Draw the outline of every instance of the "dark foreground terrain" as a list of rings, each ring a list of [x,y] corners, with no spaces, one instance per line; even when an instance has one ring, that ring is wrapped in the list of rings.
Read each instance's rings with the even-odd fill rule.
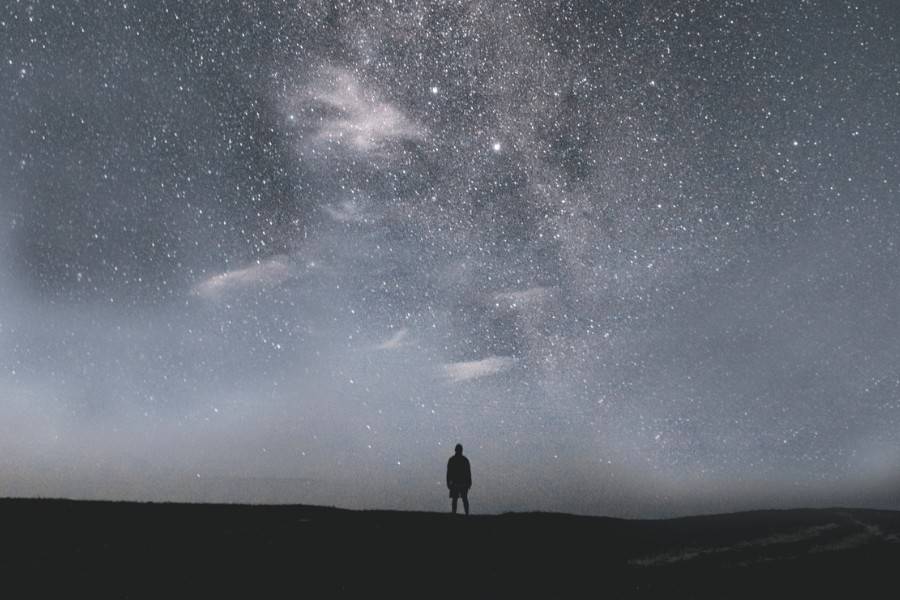
[[[0,565],[4,590],[18,590],[12,597],[413,597],[687,597],[892,596],[900,585],[900,512],[841,509],[766,511],[664,520],[625,520],[538,513],[464,517],[445,514],[346,510],[308,506],[274,506],[151,504],[45,500],[0,500]]]

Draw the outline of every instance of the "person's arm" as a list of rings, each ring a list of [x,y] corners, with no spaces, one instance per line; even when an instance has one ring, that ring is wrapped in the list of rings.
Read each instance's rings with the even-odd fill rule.
[[[451,469],[451,463],[452,462],[448,461],[446,475],[446,483],[448,488],[452,488]]]
[[[466,461],[465,467],[466,467],[467,488],[471,488],[472,484],[471,466],[470,465],[469,461]]]

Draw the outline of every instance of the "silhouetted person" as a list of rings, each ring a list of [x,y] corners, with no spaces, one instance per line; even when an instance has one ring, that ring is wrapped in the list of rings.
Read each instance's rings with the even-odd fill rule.
[[[472,484],[471,471],[469,460],[462,453],[463,448],[461,444],[455,445],[455,454],[448,460],[446,479],[449,490],[449,495],[452,500],[452,512],[456,515],[458,498],[462,497],[465,513],[467,516],[469,513],[469,506],[467,494]]]

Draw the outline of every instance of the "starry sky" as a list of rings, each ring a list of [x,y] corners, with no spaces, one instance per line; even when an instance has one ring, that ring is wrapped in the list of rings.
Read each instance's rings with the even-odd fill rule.
[[[649,2],[456,0],[424,2],[6,2],[0,17],[0,495],[162,500],[314,503],[354,508],[448,510],[443,470],[458,441],[473,464],[473,512],[540,510],[647,517],[772,507],[843,505],[900,507],[900,3],[739,0]]]

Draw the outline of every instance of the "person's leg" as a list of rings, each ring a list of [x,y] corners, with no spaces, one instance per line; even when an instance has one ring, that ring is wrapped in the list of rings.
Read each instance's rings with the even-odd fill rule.
[[[469,504],[467,496],[467,491],[463,491],[461,495],[462,495],[463,502],[465,514],[468,515],[469,513]]]
[[[457,513],[457,507],[458,499],[455,495],[453,498],[452,496],[452,513],[455,514]]]

